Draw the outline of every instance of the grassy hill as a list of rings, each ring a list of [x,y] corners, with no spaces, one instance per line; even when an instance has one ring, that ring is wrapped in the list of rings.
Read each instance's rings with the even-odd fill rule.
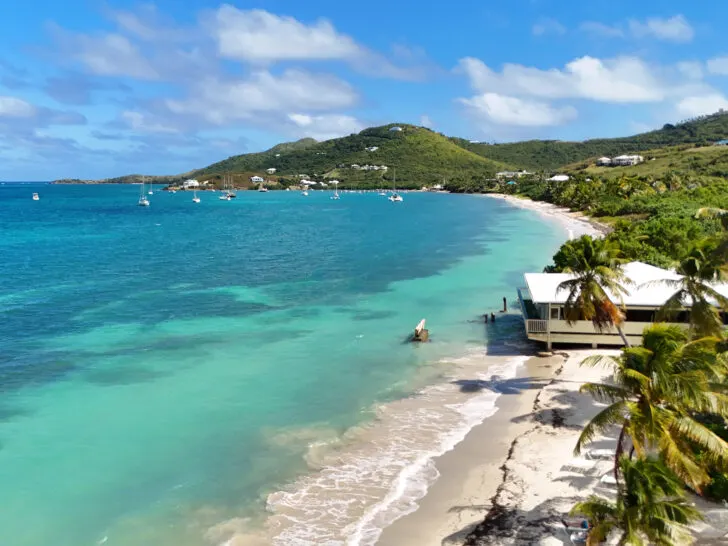
[[[649,176],[658,178],[673,172],[682,173],[688,173],[695,176],[720,177],[724,178],[728,177],[728,147],[718,146],[706,146],[683,145],[671,147],[661,148],[642,152],[646,162],[634,166],[616,167],[604,167],[596,166],[594,158],[563,167],[564,172],[606,178],[626,176]]]
[[[707,145],[728,137],[728,112],[721,112],[686,121],[675,125],[667,124],[660,129],[628,137],[605,139],[596,139],[578,142],[534,140],[514,143],[496,144],[474,143],[458,138],[451,139],[458,145],[484,157],[531,170],[555,170],[560,167],[600,156],[612,156],[686,144]]]
[[[426,128],[403,124],[392,124],[366,129],[357,134],[321,142],[309,139],[279,145],[265,152],[237,155],[189,174],[200,179],[216,178],[223,173],[251,173],[265,176],[266,169],[276,168],[274,179],[289,183],[302,173],[313,179],[338,178],[343,184],[367,187],[391,186],[396,171],[398,187],[418,187],[456,180],[462,185],[492,177],[496,171],[509,167],[505,164],[485,158],[461,147],[449,139]],[[353,169],[352,165],[365,165],[388,166],[387,170],[366,171]],[[402,131],[390,130],[394,126],[401,127]]]

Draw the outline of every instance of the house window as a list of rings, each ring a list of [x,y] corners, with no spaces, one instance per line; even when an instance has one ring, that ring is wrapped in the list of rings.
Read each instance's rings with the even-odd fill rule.
[[[639,322],[648,323],[653,322],[654,318],[654,312],[651,310],[646,310],[628,309],[626,313],[626,320],[630,322]]]
[[[553,320],[559,320],[560,318],[560,307],[551,307],[550,312],[550,319]]]

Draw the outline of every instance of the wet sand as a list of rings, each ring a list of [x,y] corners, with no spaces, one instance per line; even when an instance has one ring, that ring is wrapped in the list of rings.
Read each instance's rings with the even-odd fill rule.
[[[497,401],[498,410],[493,416],[471,430],[467,437],[451,451],[436,460],[436,466],[441,476],[430,488],[426,496],[421,500],[417,511],[396,521],[384,531],[377,544],[384,546],[436,546],[452,544],[462,544],[467,534],[482,520],[503,477],[501,467],[506,459],[513,440],[534,426],[527,417],[533,410],[534,400],[540,391],[554,376],[562,361],[560,357],[541,358],[532,357],[520,368],[516,379],[503,386],[504,393]]]

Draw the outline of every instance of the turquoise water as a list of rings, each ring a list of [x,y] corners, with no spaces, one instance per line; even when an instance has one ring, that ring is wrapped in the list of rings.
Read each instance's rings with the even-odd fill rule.
[[[422,373],[449,356],[455,357],[486,342],[483,325],[467,322],[481,313],[499,308],[504,294],[511,300],[525,270],[541,270],[566,234],[535,214],[477,195],[406,194],[404,203],[394,204],[375,194],[345,194],[336,202],[320,191],[305,197],[293,192],[241,193],[236,201],[219,201],[216,194],[201,193],[202,204],[191,203],[191,194],[156,192],[149,208],[136,207],[137,186],[0,185],[0,312],[0,515],[1,543],[16,546],[79,546],[103,543],[115,546],[191,546],[221,542],[211,528],[236,518],[253,526],[261,520],[267,496],[311,471],[303,458],[313,442],[339,435],[372,418],[374,405],[404,397],[429,376]],[[404,336],[425,316],[434,337],[423,347],[403,343]],[[516,327],[506,321],[489,332],[494,336]],[[41,201],[31,201],[32,191],[40,192]]]

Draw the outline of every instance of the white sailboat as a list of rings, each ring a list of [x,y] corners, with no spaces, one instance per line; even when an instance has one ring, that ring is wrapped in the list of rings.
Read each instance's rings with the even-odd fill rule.
[[[40,201],[39,194],[34,192],[32,195],[32,200],[36,201]]]
[[[193,191],[193,197],[192,201],[195,203],[200,203],[201,201],[199,197],[198,197],[196,193],[196,189],[194,190]]]
[[[335,186],[334,193],[331,197],[332,200],[339,200],[340,198],[338,191],[338,186],[339,182],[337,181],[332,181],[331,183]]]
[[[231,201],[230,193],[227,189],[227,178],[225,175],[223,178],[223,191],[221,195],[219,196],[219,200]]]
[[[147,193],[149,195],[153,195],[154,193],[153,189],[153,185],[154,184],[150,183],[149,189]]]
[[[392,195],[390,195],[388,199],[392,202],[402,202],[403,198],[397,193],[396,188],[396,168],[394,171],[393,191]]]
[[[143,177],[142,179],[140,193],[139,201],[138,202],[138,206],[142,206],[146,207],[150,206],[150,203],[144,192],[145,186],[145,181]]]

